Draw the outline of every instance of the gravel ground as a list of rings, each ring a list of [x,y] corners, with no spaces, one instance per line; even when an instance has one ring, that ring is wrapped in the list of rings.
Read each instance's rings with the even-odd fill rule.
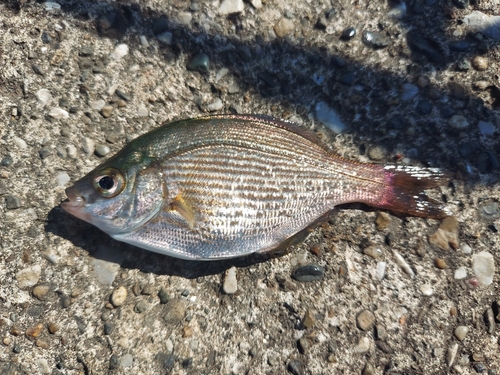
[[[405,3],[380,1],[240,0],[61,1],[6,0],[0,6],[0,374],[445,374],[500,374],[499,309],[499,279],[494,268],[500,256],[500,139],[500,29],[498,0],[416,0]],[[58,205],[66,198],[63,190],[121,148],[127,141],[169,120],[198,116],[204,113],[258,113],[288,119],[317,132],[343,156],[354,160],[439,167],[451,174],[451,182],[429,194],[445,202],[454,216],[444,221],[396,216],[355,204],[336,209],[329,221],[315,228],[303,243],[276,257],[252,256],[231,261],[204,263],[176,260],[116,242],[95,228],[67,215]],[[473,24],[480,10],[491,21],[489,29]]]

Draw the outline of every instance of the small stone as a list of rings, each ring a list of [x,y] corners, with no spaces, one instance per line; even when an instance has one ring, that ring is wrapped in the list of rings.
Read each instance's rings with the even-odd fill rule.
[[[211,103],[206,106],[207,110],[211,112],[217,111],[223,108],[224,106],[222,100],[219,98],[218,98],[213,102]]]
[[[375,245],[371,245],[363,249],[363,253],[370,256],[375,259],[376,259],[380,258],[383,254],[383,252],[381,248]]]
[[[368,362],[366,362],[364,367],[362,371],[362,375],[373,375],[375,374],[375,370],[373,366]]]
[[[473,366],[474,370],[478,373],[484,373],[486,370],[487,369],[483,362],[477,362],[473,364]]]
[[[113,112],[114,109],[113,106],[109,105],[106,105],[102,107],[101,112],[102,116],[106,118],[110,117]]]
[[[236,293],[237,289],[236,267],[233,266],[225,272],[225,277],[223,285],[223,289],[224,293],[228,294],[232,294]]]
[[[262,2],[262,0],[250,0],[250,1],[252,5],[255,9],[261,9],[263,5]]]
[[[458,280],[463,279],[467,276],[467,269],[466,271],[465,267],[460,267],[455,271],[454,276],[454,278]]]
[[[71,180],[69,176],[66,172],[59,172],[56,177],[57,185],[63,187]]]
[[[10,337],[5,337],[2,341],[2,343],[6,346],[10,345],[12,341]]]
[[[120,60],[124,57],[129,53],[129,48],[127,44],[122,43],[117,45],[112,53],[111,52],[110,58],[111,58],[115,60]]]
[[[372,47],[376,49],[383,48],[387,47],[390,43],[390,39],[386,36],[378,32],[374,32],[366,30],[364,30],[362,35],[362,39],[365,44]]]
[[[345,130],[346,126],[342,121],[334,109],[333,109],[325,102],[318,102],[315,106],[315,115],[316,119],[324,125],[330,130],[335,133],[338,134]]]
[[[430,83],[430,78],[426,76],[419,76],[417,80],[417,83],[419,87],[423,88],[427,87]]]
[[[422,285],[421,285],[419,289],[420,289],[421,293],[426,296],[430,296],[433,295],[433,291],[432,287],[428,284],[424,284]]]
[[[13,158],[9,156],[5,156],[7,157],[2,158],[0,162],[0,166],[7,167],[8,167],[13,164]]]
[[[495,131],[495,127],[492,123],[481,121],[479,121],[478,124],[478,128],[482,136],[489,136],[493,135]]]
[[[378,280],[382,280],[385,276],[385,272],[387,264],[386,262],[378,262],[377,265],[375,272],[375,276],[376,276]]]
[[[243,12],[242,11],[244,10],[244,5],[243,0],[224,0],[221,4],[219,8],[219,14],[224,15]]]
[[[285,17],[282,17],[274,26],[274,30],[277,36],[281,38],[283,38],[295,30],[295,25],[293,21]]]
[[[165,348],[167,352],[172,353],[174,349],[174,346],[172,341],[170,338],[166,340],[165,344]]]
[[[132,99],[130,95],[119,89],[115,89],[117,90],[115,92],[118,97],[126,101],[130,101]]]
[[[185,25],[189,25],[191,23],[192,17],[192,13],[190,12],[180,12],[177,14],[177,18],[181,24]]]
[[[19,288],[31,287],[37,284],[41,274],[41,269],[40,265],[35,265],[24,269],[16,273],[16,280],[17,278]]]
[[[394,257],[396,262],[400,267],[403,271],[404,271],[412,278],[416,275],[410,266],[405,260],[397,251],[393,250]]]
[[[134,311],[137,313],[142,313],[146,311],[148,307],[148,305],[146,301],[144,300],[140,300],[134,307]]]
[[[109,335],[113,332],[115,327],[114,324],[110,323],[111,322],[107,322],[104,324],[103,331],[105,335]]]
[[[440,269],[444,269],[448,268],[448,266],[445,260],[441,258],[436,258],[434,261],[436,267]]]
[[[300,338],[298,344],[299,348],[302,353],[306,353],[310,349],[311,345],[310,341],[305,337],[301,337],[303,338]]]
[[[466,326],[459,326],[455,329],[454,334],[455,336],[458,340],[463,341],[467,334],[469,330],[470,329]]]
[[[370,311],[365,309],[361,312],[358,315],[356,319],[357,324],[358,328],[364,331],[366,331],[372,328],[375,322],[375,318],[374,314]]]
[[[369,156],[371,160],[377,161],[381,161],[385,159],[387,154],[387,150],[383,147],[378,145],[376,146],[370,147],[368,151],[368,156]],[[389,221],[390,223],[390,218]]]
[[[387,332],[386,328],[382,325],[381,324],[377,324],[375,327],[375,332],[377,341],[378,340],[385,340],[387,337]]]
[[[342,32],[341,37],[342,40],[349,40],[353,38],[356,34],[356,28],[354,27],[348,27]]]
[[[165,304],[170,300],[170,296],[166,288],[162,286],[159,291],[158,294],[159,299],[161,304]]]
[[[184,326],[182,331],[182,335],[184,338],[188,338],[192,336],[194,332],[193,333],[193,329],[189,326]]]
[[[59,330],[59,326],[57,324],[53,323],[49,323],[48,326],[48,330],[50,334],[54,334]]]
[[[40,89],[35,94],[38,101],[42,106],[44,106],[49,102],[52,97],[50,91],[46,89]]]
[[[55,119],[62,119],[70,117],[69,116],[69,114],[66,110],[56,107],[49,112],[49,116],[50,116]]]
[[[178,324],[183,320],[186,309],[186,304],[182,299],[174,298],[167,302],[165,306],[165,315],[162,317],[166,324]]]
[[[492,283],[495,272],[495,263],[494,256],[488,252],[484,251],[479,253],[472,256],[472,268],[475,275],[478,279],[484,286],[488,286]]]
[[[324,269],[318,265],[314,264],[309,264],[298,268],[294,270],[292,274],[292,278],[298,281],[303,282],[309,282],[321,280],[324,276]]]
[[[40,300],[44,300],[50,289],[49,286],[45,285],[38,285],[33,288],[32,293],[34,297]]]
[[[172,32],[168,31],[165,31],[157,35],[156,36],[159,42],[165,45],[172,45],[173,43],[173,36]]]
[[[109,154],[111,150],[110,149],[107,145],[100,144],[95,147],[95,154],[98,156],[103,157]]]
[[[314,315],[313,311],[312,311],[308,309],[306,312],[302,321],[302,324],[305,329],[312,328],[316,323],[316,319]]]
[[[25,333],[28,338],[35,338],[39,337],[42,332],[43,328],[44,327],[42,323],[39,323],[35,325],[28,328]]]
[[[457,343],[453,343],[448,349],[446,355],[447,363],[448,367],[451,367],[455,359],[458,349],[459,345]]]
[[[121,356],[120,362],[120,366],[124,368],[126,368],[132,366],[134,358],[133,357],[131,354],[127,354],[122,357]]]
[[[417,86],[416,86],[412,84],[406,83],[401,86],[401,100],[406,101],[408,101],[412,99],[417,95],[419,90]]]
[[[17,196],[13,195],[7,195],[5,198],[5,200],[6,208],[10,210],[15,209],[22,207],[22,205],[21,201]]]
[[[480,56],[476,56],[472,61],[472,64],[475,69],[479,71],[483,71],[487,69],[488,67],[488,60],[484,57]]]
[[[110,301],[114,307],[118,307],[124,304],[126,300],[128,292],[127,291],[126,287],[122,285],[115,289],[112,293],[110,297]]]
[[[204,53],[200,53],[193,56],[193,57],[189,62],[187,65],[187,69],[190,70],[197,70],[204,73],[208,72],[210,68],[210,60],[208,55]]]
[[[464,129],[468,127],[470,125],[469,124],[465,117],[461,115],[453,115],[448,122],[448,123],[452,128],[457,129]]]
[[[488,332],[491,336],[495,334],[496,327],[495,316],[492,307],[490,307],[485,311],[484,315],[484,319],[486,323],[488,328]],[[477,360],[483,360],[481,359],[474,359]]]
[[[39,151],[39,155],[41,159],[45,159],[51,155],[52,153],[52,149],[50,147],[46,146]]]
[[[137,112],[137,115],[140,117],[147,117],[149,114],[149,112],[147,108],[144,104],[139,104]]]
[[[91,101],[88,103],[91,108],[99,111],[103,109],[106,104],[104,100],[102,99],[98,99],[100,100]]]
[[[485,90],[491,86],[490,82],[486,80],[481,80],[474,82],[474,87],[480,90]]]
[[[369,338],[365,337],[362,337],[359,341],[357,345],[354,347],[354,351],[357,353],[362,353],[367,352],[370,348],[370,342]]]
[[[35,345],[40,348],[43,349],[47,349],[49,348],[49,344],[44,340],[40,339],[38,339],[35,341]]]
[[[434,245],[443,250],[457,249],[459,245],[458,233],[459,229],[459,225],[458,220],[454,217],[448,217],[443,220],[438,229],[435,233],[429,236],[429,242]]]
[[[82,141],[82,149],[87,156],[89,156],[93,154],[95,150],[95,142],[89,138],[85,137]]]
[[[297,360],[292,360],[288,363],[287,367],[288,371],[293,375],[302,375],[304,374],[303,363]]]

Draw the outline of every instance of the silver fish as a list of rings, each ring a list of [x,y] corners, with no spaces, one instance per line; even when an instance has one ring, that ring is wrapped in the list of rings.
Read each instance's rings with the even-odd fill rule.
[[[444,176],[439,170],[415,167],[386,166],[349,161],[336,155],[312,133],[292,123],[263,116],[241,115],[217,115],[179,121],[164,125],[130,142],[119,152],[66,190],[69,200],[62,203],[63,209],[77,217],[94,225],[114,238],[142,248],[180,258],[198,260],[209,260],[238,257],[256,252],[267,252],[289,242],[326,215],[337,205],[352,202],[362,202],[369,205],[410,215],[434,218],[447,217],[442,204],[425,196],[423,190],[436,187],[443,182]]]

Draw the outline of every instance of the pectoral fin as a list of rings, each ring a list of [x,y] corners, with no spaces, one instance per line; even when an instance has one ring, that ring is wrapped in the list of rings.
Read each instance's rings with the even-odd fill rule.
[[[179,193],[170,204],[170,209],[175,211],[186,220],[190,228],[194,228],[195,224],[195,212],[191,206],[182,195],[182,193]]]

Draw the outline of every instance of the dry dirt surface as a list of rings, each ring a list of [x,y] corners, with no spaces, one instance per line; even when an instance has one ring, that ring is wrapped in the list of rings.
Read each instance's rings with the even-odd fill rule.
[[[5,0],[0,3],[0,374],[258,374],[500,374],[498,265],[500,257],[500,29],[498,0],[329,1],[313,0],[170,0],[111,1],[59,0],[52,1]],[[428,194],[446,203],[453,217],[445,221],[399,216],[358,205],[339,207],[328,221],[315,227],[304,242],[279,255],[204,263],[178,260],[117,242],[94,227],[68,215],[60,207],[66,188],[136,137],[165,122],[209,113],[255,113],[287,119],[314,131],[346,158],[367,162],[406,164],[441,168],[450,175],[450,182]]]

